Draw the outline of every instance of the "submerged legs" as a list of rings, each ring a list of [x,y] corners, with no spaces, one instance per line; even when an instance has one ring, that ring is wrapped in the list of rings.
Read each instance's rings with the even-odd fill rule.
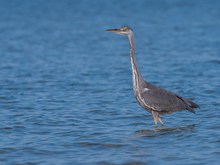
[[[152,111],[152,115],[154,120],[155,125],[157,126],[158,116],[158,112]]]
[[[160,117],[159,116],[158,114],[158,119],[162,126],[164,126],[164,124]]]
[[[158,120],[163,127],[164,124],[160,117],[159,118],[159,113],[155,111],[152,110],[152,114],[154,121],[154,122],[157,128],[157,126]]]

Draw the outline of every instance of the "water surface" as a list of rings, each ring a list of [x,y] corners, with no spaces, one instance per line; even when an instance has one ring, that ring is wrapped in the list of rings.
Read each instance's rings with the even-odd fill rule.
[[[0,118],[0,164],[34,164],[38,165],[59,164],[213,164],[219,164],[220,150],[220,101],[219,97],[220,89],[220,36],[220,1],[192,1],[188,0],[164,1],[119,1],[115,0],[105,1],[100,0],[90,1],[85,0],[79,1],[45,1],[41,0],[35,1],[26,0],[22,1],[11,0],[0,2],[0,106],[1,113]],[[133,96],[128,42],[126,37],[106,33],[104,29],[120,27],[122,25],[129,25],[135,30],[136,51],[137,61],[141,72],[145,80],[192,99],[202,107],[194,114],[184,111],[162,117],[166,127],[160,128],[155,128],[151,114],[141,109]]]

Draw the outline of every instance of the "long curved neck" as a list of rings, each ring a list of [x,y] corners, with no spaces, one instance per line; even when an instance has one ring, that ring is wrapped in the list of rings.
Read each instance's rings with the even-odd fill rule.
[[[136,62],[135,55],[135,50],[134,35],[133,33],[132,33],[128,35],[130,46],[130,56],[132,68],[132,74],[133,84],[133,88],[136,95],[136,91],[140,89],[140,87],[143,83],[144,81],[140,73]]]

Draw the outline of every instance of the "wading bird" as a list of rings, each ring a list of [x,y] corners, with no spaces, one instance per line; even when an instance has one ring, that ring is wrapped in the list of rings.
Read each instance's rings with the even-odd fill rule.
[[[172,113],[177,111],[186,110],[191,111],[189,112],[195,113],[194,108],[198,108],[200,106],[195,103],[191,101],[192,100],[177,95],[171,92],[154,85],[151,84],[145,81],[142,77],[137,65],[135,57],[135,52],[134,35],[133,31],[130,27],[126,26],[124,26],[118,29],[109,29],[105,31],[110,32],[111,32],[122,35],[128,36],[129,41],[130,45],[130,58],[132,67],[132,71],[133,89],[136,99],[140,105],[142,107],[151,113],[153,117],[155,125],[157,126],[158,121],[163,126],[164,124],[160,117],[160,115],[162,115]]]

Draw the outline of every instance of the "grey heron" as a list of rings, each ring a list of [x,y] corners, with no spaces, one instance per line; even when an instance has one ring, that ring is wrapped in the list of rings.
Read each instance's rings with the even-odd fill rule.
[[[160,115],[169,114],[174,112],[183,110],[187,110],[193,113],[195,113],[195,112],[194,108],[198,108],[200,106],[195,103],[189,99],[180,96],[164,89],[154,85],[148,82],[143,79],[141,74],[139,71],[135,57],[135,50],[134,35],[133,31],[130,27],[126,26],[124,26],[118,29],[109,29],[105,31],[110,32],[111,32],[122,35],[128,36],[130,47],[130,57],[132,69],[132,75],[133,87],[134,95],[137,101],[140,105],[142,107],[149,112],[152,113],[152,114],[156,127],[158,122],[163,126],[164,124],[160,117]]]

